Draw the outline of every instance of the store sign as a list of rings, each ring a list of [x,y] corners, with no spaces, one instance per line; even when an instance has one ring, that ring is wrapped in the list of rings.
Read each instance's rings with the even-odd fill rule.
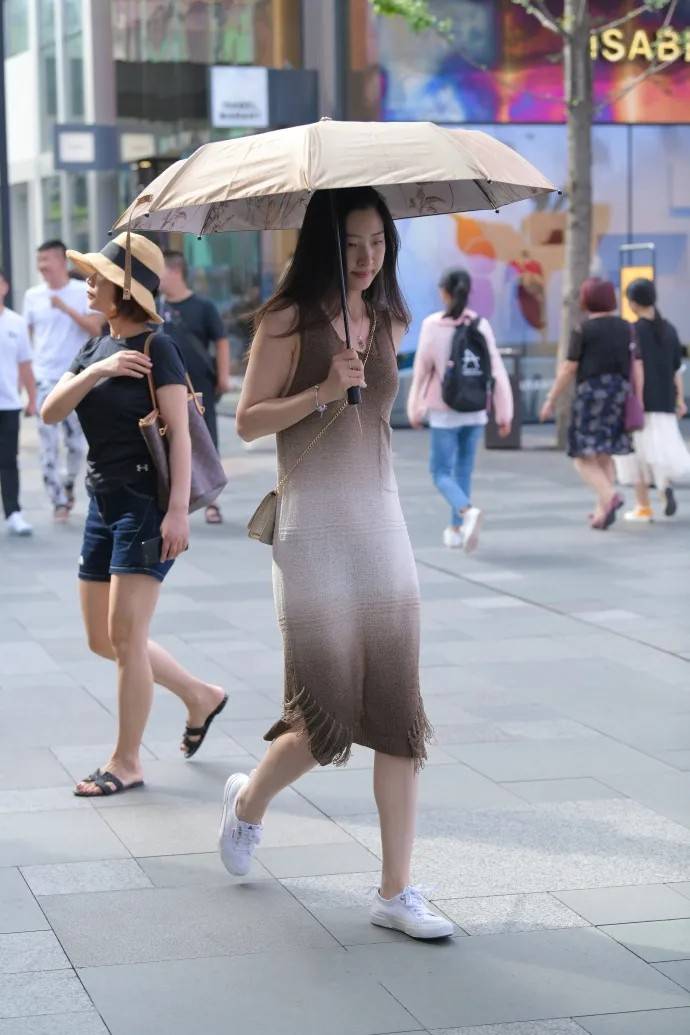
[[[77,164],[94,165],[96,154],[96,141],[93,130],[77,131],[73,130],[60,133],[58,137],[58,161],[60,165]]]
[[[607,62],[616,63],[624,61],[633,62],[641,59],[650,62],[657,60],[663,63],[681,60],[690,63],[690,31],[686,30],[679,31],[671,27],[665,27],[655,33],[642,29],[637,29],[631,35],[620,28],[607,29],[599,34],[592,34],[590,38],[590,52],[593,59],[601,58]]]
[[[267,68],[226,66],[213,66],[210,70],[210,96],[211,122],[214,128],[266,128],[270,125],[269,112],[269,77]]]
[[[54,164],[56,170],[79,172],[110,170],[117,167],[118,161],[117,130],[113,125],[71,123],[73,124],[57,124],[54,128]]]

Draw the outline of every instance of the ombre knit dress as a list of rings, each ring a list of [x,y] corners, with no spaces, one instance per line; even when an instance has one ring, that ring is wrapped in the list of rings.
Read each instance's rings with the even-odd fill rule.
[[[397,358],[386,318],[380,317],[365,369],[366,389],[362,389],[362,405],[347,408],[290,476],[279,499],[273,550],[273,581],[277,615],[284,641],[285,663],[284,713],[264,737],[271,741],[290,729],[306,731],[314,758],[322,765],[347,763],[353,742],[392,755],[414,758],[418,769],[426,758],[425,743],[431,735],[419,689],[419,588],[415,562],[399,499],[392,461],[390,415],[398,386]],[[332,357],[345,346],[330,323],[302,334],[300,354],[287,395],[295,395],[327,379]],[[322,417],[316,412],[277,435],[279,479],[285,474],[342,403],[335,402]]]

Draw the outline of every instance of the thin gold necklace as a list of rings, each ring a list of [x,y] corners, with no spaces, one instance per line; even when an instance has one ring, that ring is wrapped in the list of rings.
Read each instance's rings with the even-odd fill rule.
[[[363,307],[359,330],[357,337],[357,347],[358,351],[363,351],[365,344],[363,334],[364,322],[367,315],[367,307],[366,303],[363,299]],[[352,322],[353,319],[352,314],[350,310],[349,303],[347,307],[349,317]]]

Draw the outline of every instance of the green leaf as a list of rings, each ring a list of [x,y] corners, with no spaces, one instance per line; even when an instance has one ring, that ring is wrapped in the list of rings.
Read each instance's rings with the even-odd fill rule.
[[[428,0],[370,0],[374,13],[380,16],[393,17],[401,17],[408,25],[413,32],[418,33],[433,30],[449,42],[453,39],[451,20],[439,18],[431,12]]]

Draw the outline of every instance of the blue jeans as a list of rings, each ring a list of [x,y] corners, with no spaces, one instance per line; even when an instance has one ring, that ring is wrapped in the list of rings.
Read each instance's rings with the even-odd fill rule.
[[[452,507],[450,525],[457,526],[462,524],[463,518],[460,512],[471,505],[471,480],[474,467],[477,448],[484,431],[483,425],[471,425],[457,428],[431,428],[431,437],[430,470],[436,487]]]

